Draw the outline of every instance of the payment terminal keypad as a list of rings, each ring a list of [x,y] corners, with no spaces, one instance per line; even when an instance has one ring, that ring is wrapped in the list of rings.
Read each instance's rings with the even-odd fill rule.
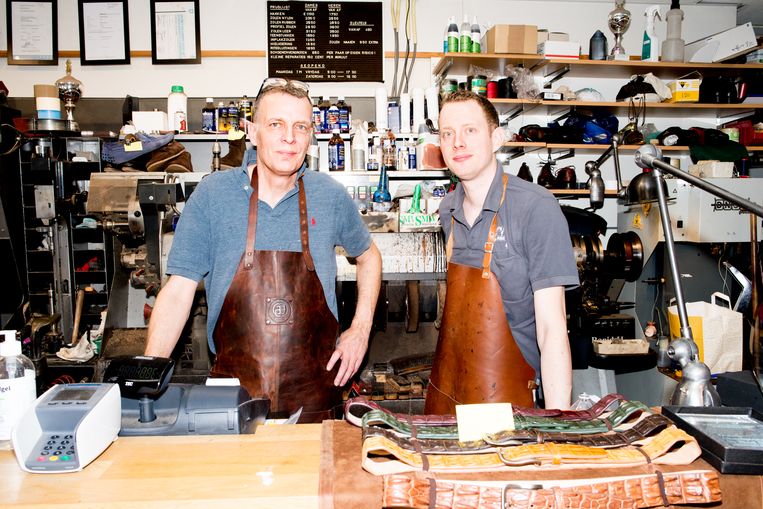
[[[29,456],[26,463],[28,468],[36,470],[72,470],[77,468],[79,463],[76,453],[74,434],[55,432],[54,433],[44,434],[37,443],[34,449],[35,453]]]

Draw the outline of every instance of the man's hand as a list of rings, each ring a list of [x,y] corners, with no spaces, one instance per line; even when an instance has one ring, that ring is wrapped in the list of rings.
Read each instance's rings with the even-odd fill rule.
[[[381,280],[381,255],[372,240],[368,249],[356,258],[356,268],[358,292],[355,314],[351,326],[341,334],[337,345],[327,365],[326,369],[330,371],[341,358],[341,363],[336,377],[334,381],[335,386],[343,386],[356,373],[360,366],[368,346],[368,342],[373,323],[373,317],[380,288]]]
[[[362,330],[361,327],[352,326],[341,334],[339,341],[327,365],[326,369],[329,371],[333,368],[337,361],[341,360],[337,375],[334,381],[335,386],[344,386],[348,381],[358,370],[361,364],[367,349],[369,336],[369,331]]]

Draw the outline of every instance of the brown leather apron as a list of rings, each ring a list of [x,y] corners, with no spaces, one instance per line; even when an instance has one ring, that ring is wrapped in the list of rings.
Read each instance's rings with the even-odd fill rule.
[[[333,384],[338,368],[326,371],[325,367],[335,347],[339,326],[328,305],[309,250],[306,198],[302,178],[298,179],[300,224],[302,252],[255,250],[258,203],[258,189],[257,168],[253,169],[251,180],[252,192],[249,208],[246,247],[226,296],[214,330],[214,339],[217,355],[210,375],[217,377],[237,377],[252,397],[270,397],[272,417],[290,414],[302,407],[300,422],[316,422],[333,418],[333,409],[340,403],[338,390]]]
[[[490,269],[493,247],[495,242],[498,212],[493,217],[484,251],[483,267],[476,268],[451,262],[454,223],[452,223],[446,250],[448,262],[446,296],[441,327],[425,403],[425,414],[455,414],[455,404],[506,402],[523,406],[533,406],[533,395],[535,371],[526,361],[514,339],[504,311],[499,283]],[[504,174],[501,206],[505,198],[507,178]]]

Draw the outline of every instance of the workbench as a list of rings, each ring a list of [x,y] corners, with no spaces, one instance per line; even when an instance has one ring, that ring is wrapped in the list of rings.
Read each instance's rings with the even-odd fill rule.
[[[292,509],[309,508],[332,509],[361,509],[381,507],[382,494],[381,479],[361,470],[361,430],[342,421],[325,421],[321,424],[260,426],[253,435],[138,437],[121,437],[98,458],[81,472],[62,474],[29,474],[20,470],[12,451],[0,451],[0,508],[13,507],[43,509],[101,509],[105,508],[126,509],[202,509],[238,507]],[[701,507],[745,509],[763,507],[763,476],[721,475],[722,504],[707,506],[674,506],[680,508]],[[557,475],[551,472],[499,474],[510,480],[515,475],[544,477]],[[712,468],[701,459],[682,470]],[[612,474],[600,469],[593,472],[579,472],[581,476]],[[460,474],[461,479],[490,474],[484,474]],[[624,469],[618,469],[618,475],[628,475]],[[565,476],[575,475],[575,471],[566,471]]]

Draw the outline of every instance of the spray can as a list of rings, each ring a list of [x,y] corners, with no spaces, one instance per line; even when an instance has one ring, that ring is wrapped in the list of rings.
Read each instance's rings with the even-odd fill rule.
[[[459,52],[459,30],[457,25],[455,21],[455,17],[451,16],[449,19],[449,22],[447,30],[447,47],[446,52]]]
[[[481,30],[475,15],[471,27],[471,46],[470,51],[473,53],[481,53]]]
[[[645,30],[643,36],[641,60],[646,61],[655,62],[659,61],[659,49],[660,47],[655,28],[655,19],[661,19],[659,6],[655,5],[651,5],[645,10],[646,24]]]
[[[461,25],[460,38],[459,45],[460,43],[460,52],[465,53],[471,52],[471,25],[468,20],[468,16],[465,15],[463,21]]]

